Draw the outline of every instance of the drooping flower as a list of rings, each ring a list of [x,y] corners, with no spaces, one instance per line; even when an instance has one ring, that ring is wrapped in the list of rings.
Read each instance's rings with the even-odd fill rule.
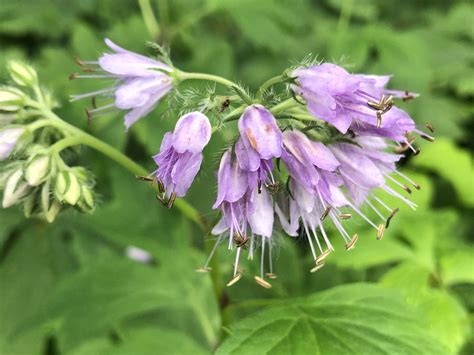
[[[393,98],[400,98],[404,100],[416,97],[418,94],[384,89],[391,77],[386,76],[351,74],[341,67],[334,64],[326,63],[305,68],[300,68],[295,70],[292,75],[296,78],[296,84],[292,85],[292,90],[306,100],[309,112],[316,117],[333,125],[342,133],[346,133],[350,129],[356,133],[389,138],[408,145],[407,135],[414,130],[424,138],[433,139],[429,135],[416,129],[415,123],[407,113],[394,106]]]
[[[324,265],[324,260],[333,249],[323,226],[323,222],[328,215],[345,240],[349,250],[354,244],[358,236],[351,238],[338,220],[341,215],[345,218],[345,214],[341,213],[338,208],[348,205],[348,201],[340,190],[343,181],[335,174],[335,170],[339,167],[339,163],[329,149],[321,143],[312,141],[300,131],[284,131],[283,136],[284,149],[282,153],[282,159],[289,171],[290,179],[288,188],[289,197],[285,198],[281,207],[277,205],[275,209],[279,217],[283,228],[291,236],[298,236],[301,224],[309,244],[316,265],[311,271],[315,271]],[[318,233],[318,229],[327,247],[325,251]],[[313,237],[316,242],[319,251],[317,252],[313,243]]]
[[[330,148],[340,163],[338,170],[354,205],[350,204],[352,208],[357,210],[357,208],[365,203],[383,220],[389,220],[393,214],[397,209],[390,208],[380,199],[373,193],[376,188],[388,194],[397,198],[407,204],[410,208],[415,209],[417,205],[409,200],[387,184],[387,180],[402,188],[406,192],[411,193],[412,191],[408,186],[394,178],[391,174],[395,174],[418,189],[421,187],[408,177],[397,170],[395,163],[401,159],[402,155],[390,153],[386,151],[388,146],[382,138],[376,137],[357,137],[356,142],[359,146],[354,144],[342,143],[331,145]],[[389,211],[390,216],[386,217],[371,203],[370,197]],[[376,225],[365,218],[373,227],[378,228]]]
[[[274,185],[275,181],[272,174],[273,166],[272,158],[280,158],[282,150],[282,134],[278,126],[274,117],[269,110],[260,105],[251,105],[245,110],[238,123],[240,133],[240,137],[236,144],[236,155],[239,166],[242,170],[257,173],[259,189],[261,189],[261,183],[266,181],[269,177],[268,185]]]
[[[158,167],[155,173],[155,178],[159,185],[160,191],[164,196],[156,196],[169,207],[171,207],[176,197],[180,197],[184,196],[191,185],[200,168],[203,156],[202,151],[209,141],[211,136],[211,126],[207,117],[199,112],[191,112],[181,117],[177,122],[174,131],[165,134],[158,154],[153,157]]]
[[[127,129],[138,120],[148,114],[173,87],[173,79],[169,74],[174,69],[159,61],[124,49],[115,44],[109,39],[104,39],[107,46],[115,53],[105,53],[96,62],[87,62],[79,61],[80,66],[94,65],[99,67],[96,69],[84,67],[85,72],[95,72],[91,74],[79,75],[75,74],[70,78],[93,78],[116,79],[116,85],[101,90],[71,97],[74,100],[99,96],[106,98],[113,98],[113,102],[87,111],[90,117],[99,112],[107,112],[114,109],[129,110],[125,115],[124,123]],[[103,72],[95,74],[98,70]]]
[[[253,254],[257,244],[261,245],[262,254],[261,265],[261,275],[255,277],[256,281],[264,287],[269,288],[270,284],[263,279],[265,274],[271,278],[276,277],[273,273],[271,255],[274,216],[272,199],[264,187],[259,192],[256,188],[258,176],[256,172],[243,171],[236,160],[232,158],[232,153],[229,149],[223,154],[218,173],[218,195],[213,208],[222,210],[222,217],[211,232],[219,237],[203,268],[198,269],[198,271],[209,271],[208,266],[217,247],[221,242],[228,238],[228,248],[232,250],[236,246],[236,255],[233,273],[233,278],[229,281],[228,286],[232,285],[242,277],[238,267],[242,249],[247,247],[249,241],[249,258],[253,258]],[[269,244],[270,273],[264,274],[265,244]]]
[[[0,131],[0,161],[7,159],[13,151],[17,142],[20,137],[25,131],[25,129],[20,127],[14,128],[7,128]]]

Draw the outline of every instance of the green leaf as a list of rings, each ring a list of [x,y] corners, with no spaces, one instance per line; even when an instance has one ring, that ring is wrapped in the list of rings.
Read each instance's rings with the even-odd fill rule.
[[[451,285],[461,283],[470,283],[474,284],[474,250],[468,246],[465,250],[458,250],[446,255],[442,256],[440,261],[441,271],[441,277],[444,284]]]
[[[404,302],[402,298],[391,290],[385,290],[369,284],[353,284],[355,285],[342,286],[301,299],[286,300],[278,306],[269,307],[265,310],[239,322],[231,328],[232,335],[218,349],[217,354],[259,354],[263,353],[280,354],[292,353],[297,354],[315,353],[320,354],[372,354],[387,353],[410,354],[445,354],[445,349],[426,330],[419,313]]]
[[[173,355],[190,354],[208,354],[207,350],[198,344],[191,338],[180,332],[164,328],[158,328],[142,328],[134,329],[121,333],[123,339],[117,344],[113,344],[104,338],[99,338],[86,342],[79,347],[67,354],[72,355],[88,355],[92,354],[111,355],[122,355],[137,354],[144,355],[151,354],[156,354],[158,348],[160,353]]]
[[[458,147],[452,142],[444,138],[439,138],[435,143],[427,145],[423,151],[421,157],[413,161],[414,166],[423,167],[432,170],[448,180],[452,183],[461,201],[470,206],[474,206],[474,196],[473,192],[474,172],[472,164],[472,158],[468,152]],[[449,168],[445,165],[449,162]]]

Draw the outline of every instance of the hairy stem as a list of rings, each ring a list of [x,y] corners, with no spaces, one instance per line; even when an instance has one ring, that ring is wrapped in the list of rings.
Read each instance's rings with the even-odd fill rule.
[[[284,79],[284,75],[282,74],[269,79],[267,81],[262,84],[258,90],[256,95],[258,99],[261,99],[265,91],[272,86],[283,81]]]

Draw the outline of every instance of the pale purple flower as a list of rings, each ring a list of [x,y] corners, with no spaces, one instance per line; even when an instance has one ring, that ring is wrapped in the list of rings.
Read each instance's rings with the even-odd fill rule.
[[[274,167],[272,159],[281,157],[282,148],[282,134],[278,126],[274,117],[269,110],[262,106],[263,105],[254,105],[248,106],[240,118],[238,124],[240,135],[235,147],[235,151],[238,164],[243,171],[256,172],[257,178],[258,190],[261,191],[262,182],[269,186],[275,186],[275,181],[272,172]]]
[[[18,140],[23,133],[24,133],[25,129],[20,127],[15,128],[7,128],[0,131],[0,161],[7,159],[13,151]]]
[[[238,271],[238,265],[242,249],[250,242],[249,251],[249,258],[253,259],[253,253],[257,243],[261,245],[262,254],[261,265],[261,275],[255,279],[264,287],[272,287],[269,283],[264,280],[264,270],[263,265],[265,253],[265,245],[269,244],[270,273],[266,276],[273,277],[271,254],[274,214],[272,199],[264,187],[260,192],[256,189],[258,177],[257,172],[243,171],[229,149],[223,154],[217,176],[218,182],[218,195],[213,208],[221,210],[222,215],[221,219],[212,230],[213,234],[219,236],[213,249],[204,267],[198,270],[206,271],[214,253],[218,245],[227,237],[229,250],[237,247],[232,280],[227,285],[231,285],[240,279],[241,275]]]
[[[393,97],[405,99],[416,97],[418,94],[384,89],[391,76],[351,74],[341,67],[334,64],[326,63],[305,68],[296,69],[292,74],[296,79],[296,84],[292,85],[292,90],[306,100],[309,112],[317,118],[321,119],[335,126],[341,133],[345,133],[350,129],[356,133],[367,135],[375,135],[392,139],[399,142],[406,142],[406,135],[414,130],[426,137],[425,133],[417,130],[414,122],[408,114],[400,109],[393,106]]]
[[[342,181],[334,171],[339,167],[339,163],[329,149],[321,143],[312,141],[303,133],[299,131],[284,131],[283,136],[283,143],[285,148],[282,154],[282,159],[288,169],[290,175],[289,190],[289,197],[280,205],[275,208],[283,228],[290,236],[299,236],[300,221],[316,264],[315,271],[321,266],[324,259],[333,248],[328,238],[323,225],[324,220],[328,215],[349,245],[351,239],[340,223],[335,212],[339,212],[338,208],[349,204],[341,190]],[[318,228],[327,248],[325,251],[316,229]],[[313,237],[316,242],[319,252],[314,248]]]
[[[154,174],[161,190],[169,200],[169,206],[170,208],[175,198],[184,196],[191,185],[200,168],[203,156],[202,151],[209,141],[211,136],[211,126],[207,117],[199,112],[191,112],[181,117],[177,122],[174,131],[165,134],[158,154],[153,157],[158,167]]]
[[[114,109],[129,110],[125,115],[124,122],[127,129],[138,120],[148,114],[173,87],[173,79],[169,74],[174,69],[157,60],[128,51],[115,44],[109,39],[105,39],[105,43],[114,53],[104,53],[96,62],[78,62],[82,65],[97,65],[98,69],[85,68],[85,71],[93,71],[93,74],[75,75],[71,78],[95,78],[116,79],[116,84],[112,87],[85,94],[73,96],[72,100],[99,96],[113,99],[113,102],[87,111],[89,116],[99,112],[108,112]],[[95,74],[99,70],[104,73]]]

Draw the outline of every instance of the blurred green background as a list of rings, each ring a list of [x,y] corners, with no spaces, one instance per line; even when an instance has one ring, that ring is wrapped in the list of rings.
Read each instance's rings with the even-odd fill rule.
[[[413,322],[443,346],[445,353],[473,354],[471,334],[474,306],[474,255],[472,243],[474,197],[472,159],[474,126],[472,101],[474,94],[473,64],[474,8],[470,1],[282,0],[156,0],[137,2],[133,0],[4,0],[0,2],[0,79],[7,83],[5,64],[10,59],[22,59],[36,67],[42,84],[50,89],[61,103],[58,115],[122,150],[152,171],[151,155],[158,151],[163,133],[173,127],[175,115],[163,105],[125,133],[120,114],[96,118],[88,128],[84,109],[88,102],[68,103],[69,95],[98,89],[97,81],[68,81],[68,75],[78,70],[73,58],[94,60],[106,49],[102,39],[106,36],[127,49],[152,54],[144,42],[152,40],[169,45],[173,62],[179,69],[217,74],[244,83],[253,91],[267,78],[278,74],[310,53],[321,59],[340,63],[353,72],[394,75],[391,87],[420,93],[418,100],[401,104],[422,127],[428,120],[436,129],[436,143],[417,142],[422,154],[404,160],[402,169],[423,186],[412,198],[420,206],[415,213],[403,207],[380,243],[360,220],[351,222],[361,236],[356,249],[346,254],[340,242],[325,267],[315,274],[309,274],[311,260],[304,241],[281,236],[277,239],[275,268],[279,276],[271,290],[262,289],[253,280],[257,265],[246,265],[245,277],[231,289],[224,286],[230,277],[233,257],[225,248],[220,250],[215,278],[192,271],[203,263],[212,240],[205,240],[203,233],[174,210],[168,211],[156,202],[152,191],[129,173],[90,149],[83,148],[79,158],[71,155],[69,163],[86,166],[95,173],[101,202],[92,216],[70,211],[63,214],[51,225],[39,220],[26,220],[16,208],[0,211],[0,354],[183,354],[210,353],[224,341],[221,353],[309,353],[304,344],[318,344],[323,354],[358,353],[345,344],[367,346],[365,353],[394,353],[383,344],[408,341]],[[207,147],[204,166],[187,199],[212,222],[216,216],[211,208],[215,193],[215,171],[219,152],[233,131],[229,127]],[[284,328],[295,303],[307,302],[297,310],[315,316],[309,309],[326,298],[316,293],[336,286],[361,282],[377,283],[376,289],[357,284],[333,299],[339,307],[322,307],[320,323]],[[395,315],[383,314],[370,318],[370,311],[354,313],[347,306],[359,292],[383,299],[396,293],[404,306],[392,309]],[[341,328],[336,336],[323,324],[332,311],[350,324],[359,320],[394,333],[392,339],[375,335],[360,325],[357,332]],[[154,257],[153,265],[143,265],[127,259],[123,252],[129,244],[148,250]],[[413,347],[412,353],[431,353],[427,347]],[[254,326],[269,323],[255,330],[255,338],[247,336]],[[158,26],[150,20],[149,4]],[[423,342],[421,333],[413,344]]]

